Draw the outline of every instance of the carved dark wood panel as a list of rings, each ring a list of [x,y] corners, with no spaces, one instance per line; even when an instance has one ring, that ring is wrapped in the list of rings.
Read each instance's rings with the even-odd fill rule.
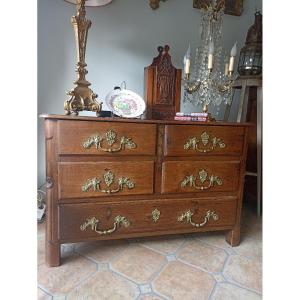
[[[181,70],[175,68],[172,64],[171,57],[169,54],[169,46],[158,47],[158,56],[154,58],[152,64],[145,68],[145,97],[147,104],[147,117],[159,119],[172,119],[177,111],[181,110],[180,109]]]

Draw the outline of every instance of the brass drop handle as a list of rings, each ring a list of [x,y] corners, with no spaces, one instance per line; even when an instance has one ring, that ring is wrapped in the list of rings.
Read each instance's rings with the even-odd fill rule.
[[[224,148],[226,147],[226,144],[219,138],[210,136],[207,132],[203,132],[200,137],[200,140],[196,137],[189,138],[185,144],[183,146],[185,150],[195,150],[202,153],[206,153],[211,152],[217,148],[217,147]],[[206,148],[199,148],[199,147],[200,142]]]
[[[96,177],[88,179],[84,184],[83,183],[82,190],[83,192],[87,192],[91,189],[93,189],[93,191],[97,191],[103,193],[111,194],[121,192],[126,186],[128,189],[132,189],[136,186],[135,185],[128,177],[120,177],[117,181],[118,184],[116,188],[112,189],[105,189],[101,188],[101,180]],[[104,182],[108,188],[109,187],[115,182],[115,175],[110,170],[106,170],[108,171],[103,175],[104,181]]]
[[[220,185],[224,184],[223,183],[222,179],[215,175],[212,175],[208,176],[208,172],[206,170],[202,169],[202,170],[198,172],[199,178],[200,181],[202,185],[198,185],[196,183],[197,177],[193,175],[189,175],[184,178],[181,183],[181,187],[184,188],[187,186],[193,187],[194,189],[199,190],[204,190],[209,189],[215,185],[215,184]],[[208,185],[203,185],[206,182],[208,182]]]
[[[208,210],[205,215],[204,220],[202,223],[196,223],[192,221],[192,216],[195,214],[190,211],[192,210],[188,210],[188,211],[184,213],[179,217],[178,216],[178,221],[181,222],[183,222],[186,218],[186,222],[191,224],[193,226],[198,228],[201,227],[205,226],[206,224],[210,219],[212,217],[214,221],[216,221],[220,218],[219,217],[215,212],[215,211]]]
[[[83,143],[83,148],[88,149],[95,145],[96,149],[99,150],[106,152],[112,153],[127,149],[132,149],[136,148],[136,144],[132,141],[132,139],[125,136],[120,137],[120,142],[119,146],[114,148],[112,147],[117,141],[117,134],[114,130],[110,130],[105,133],[105,137],[101,136],[100,134],[96,134],[92,135],[86,140]],[[101,145],[104,139],[110,147],[106,148],[105,148]]]
[[[117,230],[120,226],[129,227],[130,225],[130,221],[126,217],[118,215],[118,216],[115,217],[114,220],[113,228],[104,230],[99,230],[97,229],[98,223],[101,221],[96,218],[97,217],[88,218],[85,223],[83,223],[80,227],[81,231],[85,231],[87,227],[91,227],[91,229],[100,235],[107,235],[111,234]]]

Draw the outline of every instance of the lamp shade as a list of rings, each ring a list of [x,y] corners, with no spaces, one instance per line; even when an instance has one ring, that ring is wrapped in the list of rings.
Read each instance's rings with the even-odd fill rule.
[[[101,6],[106,5],[112,2],[112,0],[86,0],[85,6],[92,6],[90,7]],[[70,3],[76,4],[77,2],[77,0],[64,0]]]

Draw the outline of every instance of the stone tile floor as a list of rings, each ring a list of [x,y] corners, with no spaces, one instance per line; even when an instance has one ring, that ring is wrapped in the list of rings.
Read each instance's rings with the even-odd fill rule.
[[[182,300],[196,299],[223,300],[253,300],[262,299],[262,225],[261,218],[257,218],[251,207],[245,207],[243,211],[242,226],[242,240],[240,246],[232,248],[225,242],[224,233],[205,233],[125,240],[70,244],[62,245],[62,266],[54,268],[46,268],[44,250],[45,224],[38,224],[38,299],[67,300],[113,300],[122,299],[155,300],[167,299]]]

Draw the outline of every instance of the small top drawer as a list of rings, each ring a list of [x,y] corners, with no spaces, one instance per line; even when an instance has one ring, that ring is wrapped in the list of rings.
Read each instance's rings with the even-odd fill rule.
[[[241,155],[243,150],[244,134],[244,127],[224,126],[213,126],[191,125],[166,125],[165,130],[164,155],[169,156],[180,156],[209,155]]]
[[[59,154],[76,154],[99,155],[106,155],[110,156],[117,155],[155,155],[156,149],[156,124],[144,124],[126,123],[110,122],[66,121],[60,120],[58,123],[58,150]]]

